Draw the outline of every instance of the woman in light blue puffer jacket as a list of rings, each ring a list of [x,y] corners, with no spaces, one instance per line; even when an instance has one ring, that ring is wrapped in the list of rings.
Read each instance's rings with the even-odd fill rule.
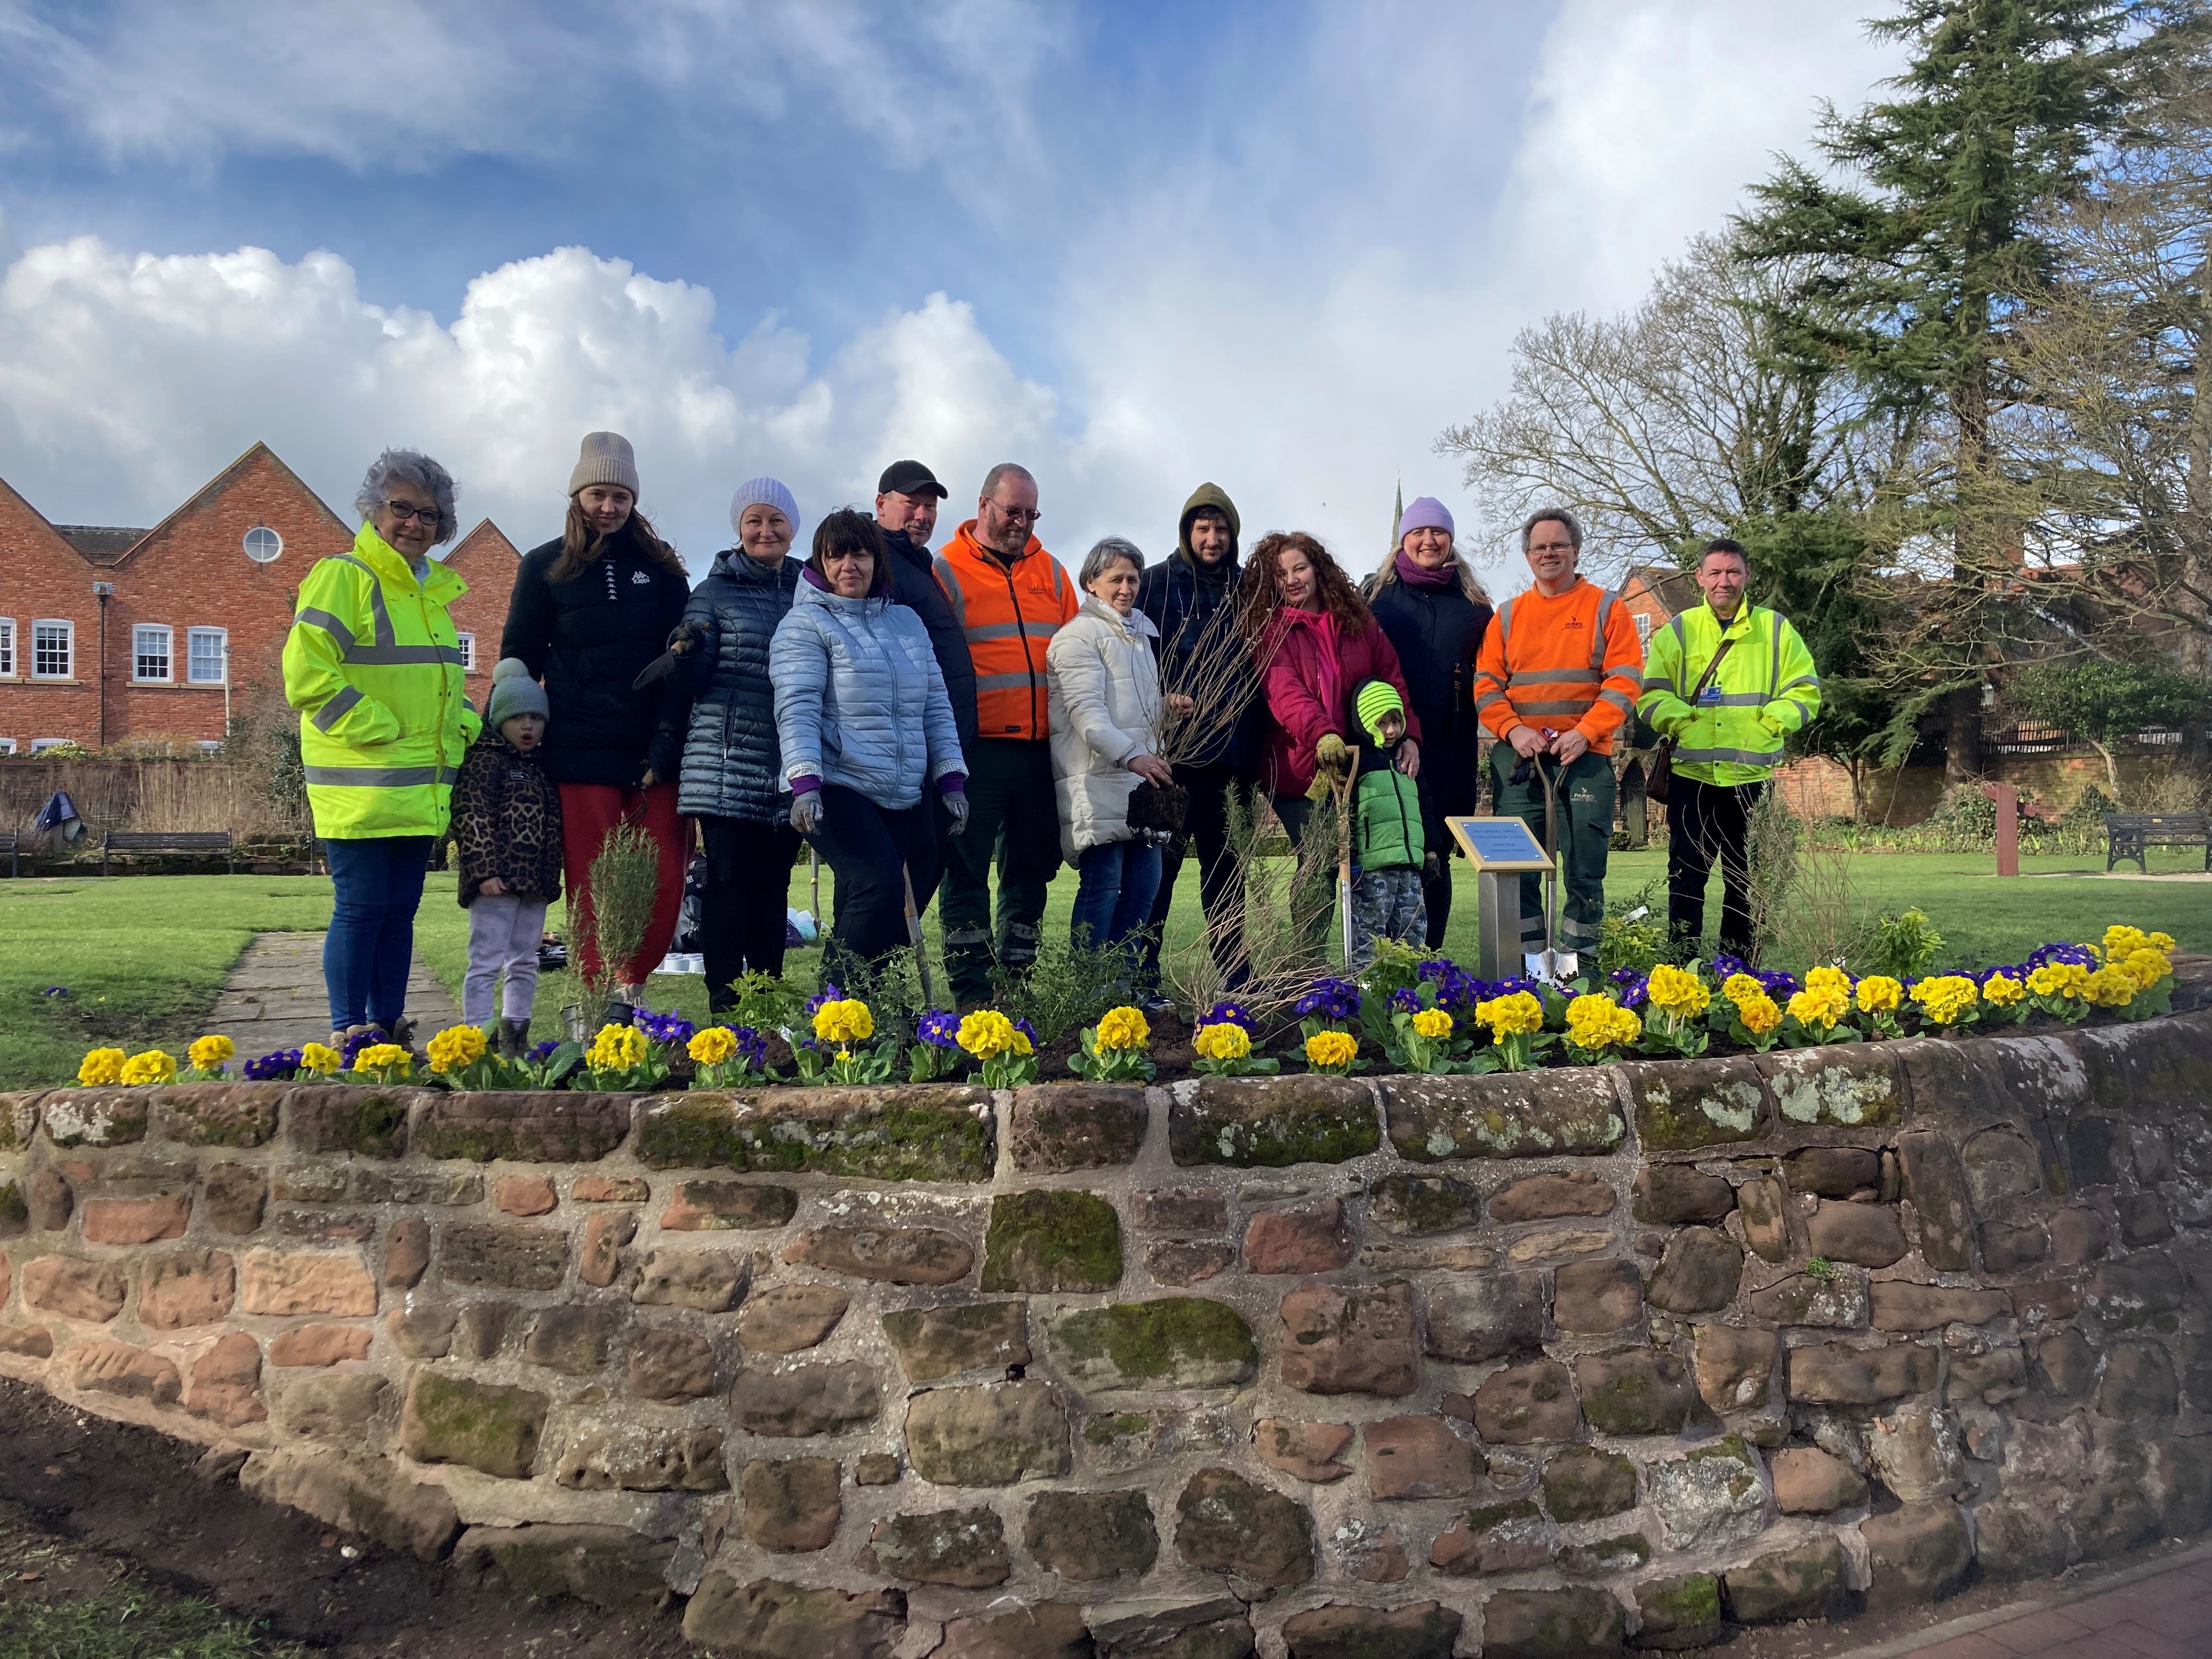
[[[856,967],[865,971],[907,943],[904,919],[908,869],[927,866],[935,857],[934,828],[925,791],[933,787],[944,797],[951,833],[962,833],[966,825],[965,766],[950,703],[927,629],[915,612],[892,603],[890,575],[877,525],[866,515],[848,508],[829,515],[819,526],[790,611],[777,628],[769,657],[784,775],[793,795],[789,820],[831,866],[836,879],[836,923],[824,962],[825,977],[843,982]]]

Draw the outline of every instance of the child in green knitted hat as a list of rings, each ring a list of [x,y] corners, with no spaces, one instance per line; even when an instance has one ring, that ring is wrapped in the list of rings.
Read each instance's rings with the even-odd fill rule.
[[[1401,699],[1391,684],[1378,678],[1364,681],[1353,695],[1355,713],[1370,741],[1360,751],[1352,800],[1352,849],[1355,869],[1352,896],[1352,964],[1361,971],[1373,962],[1379,938],[1418,945],[1425,939],[1426,921],[1421,876],[1425,850],[1419,786],[1397,769],[1398,750],[1407,726]]]

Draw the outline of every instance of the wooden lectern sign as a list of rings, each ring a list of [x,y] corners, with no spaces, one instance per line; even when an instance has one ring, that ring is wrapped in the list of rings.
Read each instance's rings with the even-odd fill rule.
[[[1515,817],[1449,817],[1444,821],[1477,873],[1478,930],[1477,976],[1493,981],[1516,975],[1522,969],[1521,884],[1522,877],[1552,872],[1553,862],[1523,819]]]

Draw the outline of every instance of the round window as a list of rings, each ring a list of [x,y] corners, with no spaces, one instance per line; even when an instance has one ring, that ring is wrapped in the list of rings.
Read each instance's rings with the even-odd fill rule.
[[[247,532],[243,540],[243,549],[248,557],[257,562],[264,564],[277,559],[283,549],[282,538],[276,532],[265,526],[258,526]]]

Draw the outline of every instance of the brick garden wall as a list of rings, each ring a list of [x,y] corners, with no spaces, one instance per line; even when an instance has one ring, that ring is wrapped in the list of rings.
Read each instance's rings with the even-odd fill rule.
[[[705,1644],[791,1659],[1006,1656],[1398,1659],[1694,1645],[1724,1628],[1939,1597],[1973,1574],[2028,1579],[2205,1525],[2212,1490],[2212,1013],[2058,1037],[1926,1041],[1500,1079],[1208,1081],[1152,1091],[1067,1085],[715,1096],[473,1095],[268,1085],[0,1096],[0,1369],[91,1411],[250,1452],[247,1487],[394,1546],[499,1565],[520,1588],[631,1607],[684,1599],[687,1632]]]

